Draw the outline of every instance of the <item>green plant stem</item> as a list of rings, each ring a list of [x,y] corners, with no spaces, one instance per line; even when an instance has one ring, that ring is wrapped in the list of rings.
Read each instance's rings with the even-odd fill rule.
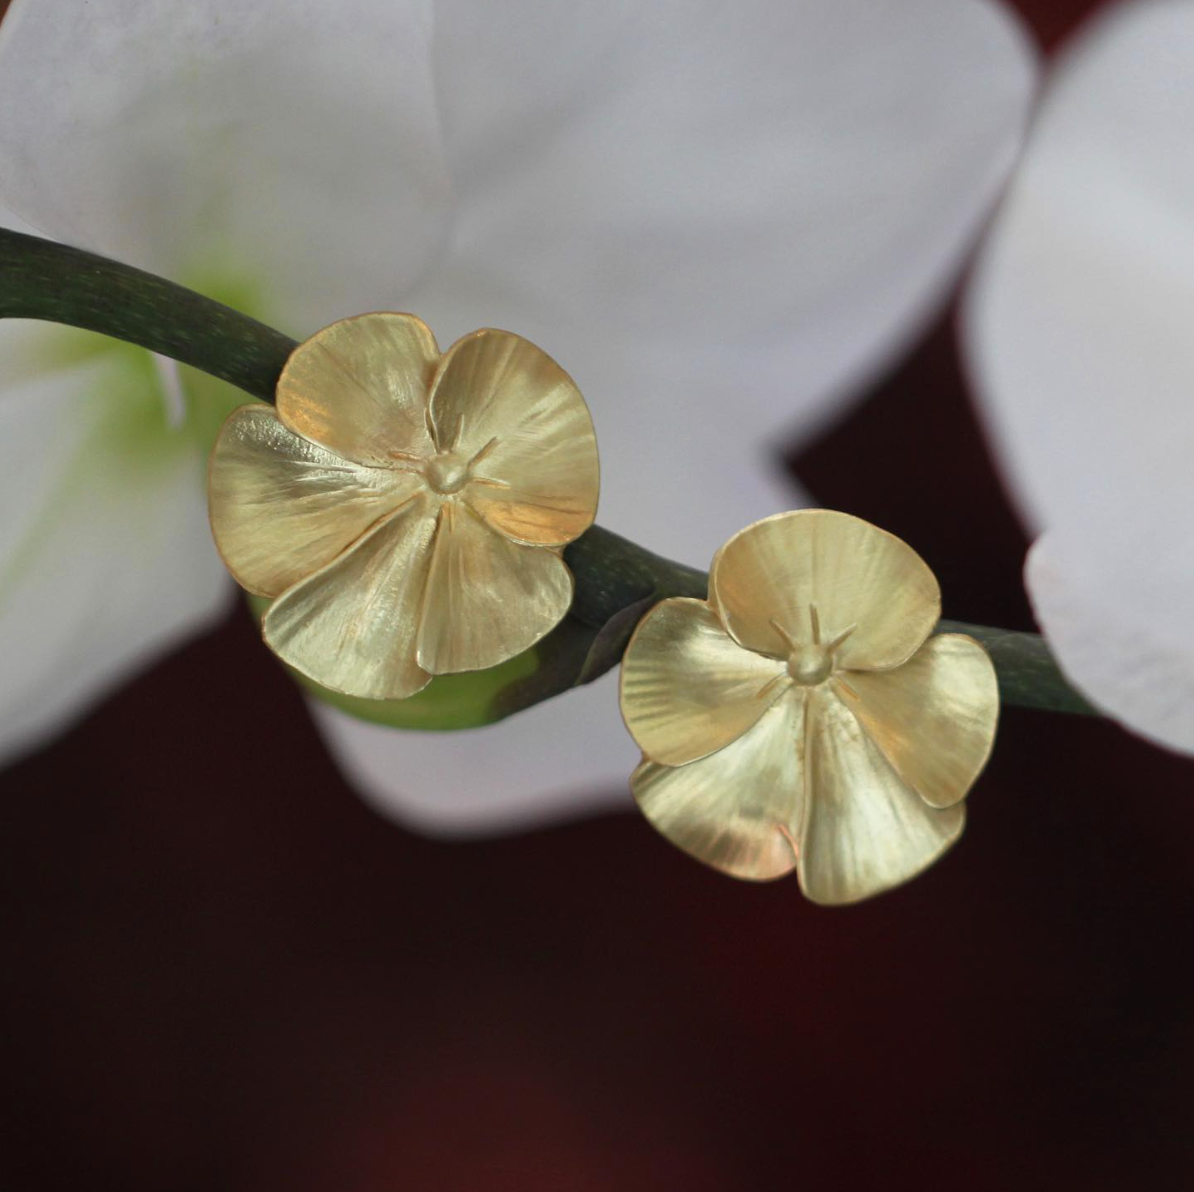
[[[95,331],[171,357],[228,382],[263,400],[272,401],[277,378],[296,342],[237,311],[148,273],[81,250],[0,228],[0,317],[42,319]],[[576,580],[576,598],[570,615],[576,629],[558,636],[570,642],[559,666],[544,663],[540,681],[525,686],[506,711],[515,710],[593,678],[617,662],[635,622],[652,603],[669,596],[705,596],[707,574],[653,554],[596,525],[564,551]],[[1040,636],[942,620],[937,632],[965,632],[978,639],[992,654],[1005,703],[1046,710],[1095,714],[1085,699],[1068,684]]]
[[[0,316],[46,320],[94,331],[144,347],[218,377],[259,398],[272,402],[277,378],[295,342],[275,330],[217,302],[147,272],[75,248],[0,228]]]

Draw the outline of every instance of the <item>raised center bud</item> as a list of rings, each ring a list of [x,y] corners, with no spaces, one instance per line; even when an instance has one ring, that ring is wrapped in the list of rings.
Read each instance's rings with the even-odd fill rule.
[[[795,647],[787,660],[787,672],[798,685],[813,686],[824,681],[831,673],[833,664],[831,654],[819,644],[803,644]]]
[[[424,474],[428,485],[434,491],[443,495],[450,495],[458,492],[466,485],[470,478],[470,463],[469,459],[454,452],[445,452],[430,459],[425,466]]]

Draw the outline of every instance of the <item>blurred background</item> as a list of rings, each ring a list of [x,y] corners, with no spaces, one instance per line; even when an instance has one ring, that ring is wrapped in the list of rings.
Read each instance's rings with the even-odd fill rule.
[[[804,903],[794,880],[759,887],[730,881],[687,859],[636,816],[621,813],[483,843],[430,842],[380,819],[347,787],[320,744],[298,691],[261,647],[247,609],[239,607],[217,628],[142,675],[51,746],[0,773],[0,848],[4,1142],[0,1156],[3,1189],[248,1190],[519,1189],[774,1188],[1161,1189],[1190,1187],[1194,1038],[1184,957],[1194,924],[1194,767],[1104,722],[1006,709],[994,758],[970,798],[970,828],[954,852],[912,885],[854,909],[825,910]],[[1027,544],[1001,490],[967,401],[951,309],[848,419],[788,461],[819,502],[875,521],[912,543],[941,578],[948,617],[1032,629],[1019,575]],[[1022,0],[1017,6],[1047,46],[1055,46],[1093,4]],[[918,482],[928,460],[936,483]]]

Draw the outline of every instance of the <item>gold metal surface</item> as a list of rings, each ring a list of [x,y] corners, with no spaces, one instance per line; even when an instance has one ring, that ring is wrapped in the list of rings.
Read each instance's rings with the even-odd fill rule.
[[[800,824],[805,803],[804,729],[805,709],[802,699],[779,699],[738,739],[698,761],[679,767],[662,766],[645,758],[630,779],[633,792],[644,814],[661,833],[692,855],[735,877],[765,881],[788,874],[796,864],[796,837],[791,826]]]
[[[666,766],[682,765],[722,749],[737,739],[758,720],[779,695],[783,662],[741,649],[727,634],[706,601],[676,597],[657,604],[641,621],[634,636],[635,647],[626,651],[620,677],[621,708],[629,729],[647,756]]]
[[[368,699],[404,698],[423,688],[433,675],[492,667],[534,644],[560,622],[572,601],[573,583],[561,550],[594,521],[599,481],[595,435],[587,408],[576,385],[545,353],[514,334],[488,329],[466,335],[441,356],[430,330],[411,314],[377,313],[335,322],[295,349],[278,382],[276,410],[256,404],[235,410],[220,433],[209,465],[209,511],[217,547],[237,582],[258,595],[276,598],[263,619],[263,638],[282,659],[327,688]]]
[[[843,668],[886,669],[907,660],[926,638],[940,617],[941,603],[938,582],[922,559],[900,539],[858,518],[828,510],[803,510],[769,517],[736,534],[716,554],[710,571],[710,601],[728,631],[744,648],[786,657],[790,641],[808,641],[811,615],[820,617],[819,636],[828,642],[847,634],[835,653],[837,665]]]
[[[981,645],[964,635],[928,636],[941,611],[938,585],[925,563],[899,539],[851,515],[809,509],[768,518],[740,532],[718,551],[710,576],[710,601],[665,600],[641,621],[625,653],[621,691],[622,715],[645,756],[630,781],[640,808],[658,830],[693,856],[735,877],[766,881],[795,870],[806,897],[824,904],[853,903],[904,882],[932,863],[959,837],[964,825],[963,799],[990,755],[1000,705],[994,669]]]

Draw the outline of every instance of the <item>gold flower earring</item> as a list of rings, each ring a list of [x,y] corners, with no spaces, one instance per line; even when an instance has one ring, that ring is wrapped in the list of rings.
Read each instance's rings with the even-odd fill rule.
[[[957,840],[964,826],[964,798],[989,757],[1000,707],[994,667],[982,645],[962,634],[929,635],[940,617],[940,586],[924,561],[901,540],[855,517],[825,510],[804,510],[769,517],[739,532],[718,551],[711,567],[708,601],[674,597],[656,605],[638,625],[623,660],[620,694],[623,717],[644,755],[630,782],[641,811],[664,836],[695,857],[735,877],[766,881],[796,871],[805,896],[823,905],[856,902],[904,882],[931,864]]]
[[[343,693],[373,699],[408,698],[438,675],[493,667],[533,645],[559,623],[571,605],[574,583],[561,551],[595,520],[599,484],[596,440],[587,406],[571,378],[539,348],[512,333],[489,329],[466,335],[441,355],[430,329],[410,314],[376,313],[345,319],[321,330],[293,351],[278,381],[276,409],[257,403],[234,410],[220,432],[209,465],[209,512],[217,548],[235,579],[250,592],[274,599],[261,621],[265,641],[280,658],[319,684]]]

